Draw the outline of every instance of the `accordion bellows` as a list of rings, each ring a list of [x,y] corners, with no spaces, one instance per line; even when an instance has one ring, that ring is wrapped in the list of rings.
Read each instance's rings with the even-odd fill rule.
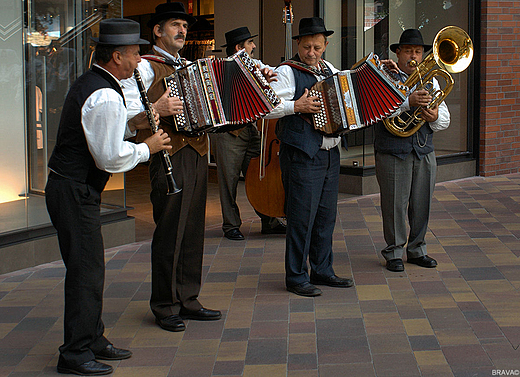
[[[406,98],[408,88],[401,83],[397,77],[382,64],[377,56],[372,53],[353,66],[351,70],[341,71],[318,82],[311,89],[309,95],[318,96],[322,103],[321,111],[313,115],[314,126],[316,130],[328,135],[338,136],[354,130],[369,126],[384,119],[396,111]]]
[[[200,59],[185,67],[178,69],[171,75],[165,78],[165,84],[171,89],[170,96],[180,97],[184,104],[184,114],[174,115],[174,124],[177,130],[191,133],[206,131],[211,132],[224,131],[234,128],[225,126],[230,126],[253,122],[266,115],[279,104],[280,100],[251,58],[247,54],[244,49],[228,58],[208,58]]]

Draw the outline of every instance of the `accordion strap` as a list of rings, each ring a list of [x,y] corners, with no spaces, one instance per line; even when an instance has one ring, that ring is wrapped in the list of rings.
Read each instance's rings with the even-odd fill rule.
[[[320,69],[308,65],[302,62],[295,60],[290,59],[284,62],[279,65],[287,65],[298,70],[312,74],[312,75],[323,76],[325,77],[331,74],[329,69],[321,59],[318,64]]]
[[[165,64],[176,67],[181,67],[186,65],[186,59],[180,57],[180,61],[175,61],[171,59],[164,57],[156,55],[146,54],[148,55],[142,55],[141,58],[143,58],[147,60]]]

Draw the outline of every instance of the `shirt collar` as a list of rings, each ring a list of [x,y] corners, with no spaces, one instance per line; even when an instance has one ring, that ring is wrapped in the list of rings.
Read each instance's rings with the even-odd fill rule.
[[[176,62],[181,62],[181,58],[179,54],[177,52],[177,56],[174,56],[168,52],[155,45],[153,47],[154,50],[165,57],[170,59]]]
[[[112,76],[121,88],[125,88],[124,87],[121,81],[111,73],[111,72],[97,64],[98,63],[94,63],[93,65],[100,69],[104,70],[106,72]]]

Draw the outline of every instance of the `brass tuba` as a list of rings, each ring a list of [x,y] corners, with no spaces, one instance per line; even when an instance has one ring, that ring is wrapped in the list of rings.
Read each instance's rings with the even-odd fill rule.
[[[415,66],[415,70],[404,83],[405,86],[412,88],[417,85],[415,90],[426,89],[432,97],[432,101],[428,104],[427,108],[433,108],[442,102],[452,90],[454,81],[449,73],[458,73],[463,71],[468,67],[472,60],[474,50],[472,41],[468,34],[461,28],[454,26],[447,26],[439,31],[434,39],[432,51],[418,66],[414,60],[408,64]],[[406,137],[413,135],[425,122],[421,117],[422,107],[418,107],[411,115],[406,113],[406,119],[402,119],[401,115],[383,120],[386,129],[395,136]],[[442,77],[446,84],[444,89],[435,90],[432,81],[433,77]],[[435,69],[436,64],[440,67]]]

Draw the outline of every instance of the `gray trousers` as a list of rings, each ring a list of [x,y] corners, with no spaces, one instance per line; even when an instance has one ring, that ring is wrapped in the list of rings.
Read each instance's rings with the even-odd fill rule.
[[[389,154],[376,153],[376,174],[380,189],[384,238],[387,245],[382,251],[383,257],[387,260],[403,258],[405,247],[407,258],[416,258],[427,254],[425,238],[428,225],[432,197],[435,185],[436,171],[436,160],[434,151],[420,159],[413,152],[404,160]],[[411,228],[407,237],[406,218]]]
[[[242,223],[239,208],[236,202],[238,181],[240,177],[240,172],[245,177],[251,159],[260,155],[260,136],[256,128],[249,123],[237,136],[226,132],[213,134],[210,135],[213,150],[216,159],[219,190],[223,221],[222,230],[226,232],[232,229],[239,229]],[[262,221],[262,229],[268,229],[279,224],[278,220],[257,212]]]

